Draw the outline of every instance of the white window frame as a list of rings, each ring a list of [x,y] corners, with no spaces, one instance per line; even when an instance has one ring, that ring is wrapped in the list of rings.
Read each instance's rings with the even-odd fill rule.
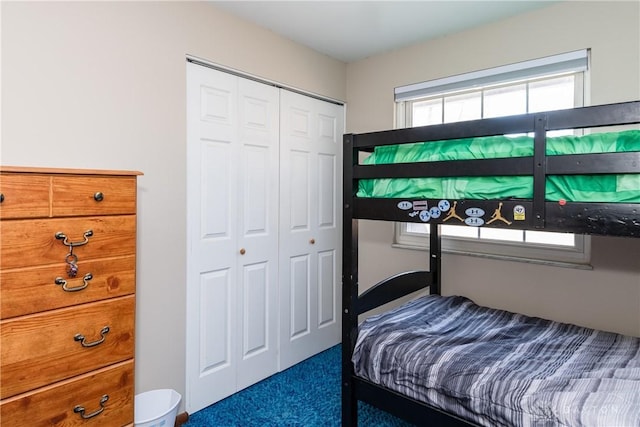
[[[411,110],[413,101],[446,94],[477,90],[482,87],[504,84],[511,84],[542,77],[567,73],[576,73],[575,107],[585,105],[587,97],[589,61],[589,50],[583,50],[495,68],[402,87],[395,89],[396,108],[394,120],[397,128],[411,127]],[[442,236],[442,251],[448,253],[559,266],[590,269],[591,240],[589,235],[574,234],[575,241],[573,246],[563,246],[525,242],[513,242],[480,238],[468,238],[452,236]],[[395,223],[394,247],[423,250],[429,250],[428,231],[424,233],[409,232],[405,223]]]

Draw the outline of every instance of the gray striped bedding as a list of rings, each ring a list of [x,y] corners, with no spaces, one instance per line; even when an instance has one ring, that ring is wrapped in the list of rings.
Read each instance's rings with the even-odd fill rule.
[[[416,299],[394,310],[369,318],[361,324],[352,360],[356,375],[485,426],[567,426],[640,427],[640,338],[625,336],[478,306],[469,299],[458,296],[446,297],[431,295]]]

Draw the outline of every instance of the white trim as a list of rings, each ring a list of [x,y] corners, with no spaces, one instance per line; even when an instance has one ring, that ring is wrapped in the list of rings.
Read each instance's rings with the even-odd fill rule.
[[[226,66],[198,57],[194,55],[187,54],[186,57],[187,62],[195,63],[195,64],[211,68],[231,74],[240,77],[279,88],[291,91],[306,96],[335,104],[343,106],[346,105],[346,102],[308,91],[267,79]]]
[[[591,252],[591,236],[575,234],[576,242],[574,246],[560,246],[481,239],[468,239],[452,236],[442,235],[442,251],[446,253],[502,260],[585,269],[592,269],[590,264]],[[418,250],[429,250],[429,239],[428,234],[412,233],[406,231],[405,223],[395,223],[393,247]]]
[[[468,89],[479,86],[483,86],[526,78],[529,79],[538,76],[558,73],[586,71],[588,66],[588,49],[575,51],[541,58],[492,68],[462,74],[394,88],[394,96],[396,102],[409,100],[432,95],[443,92],[449,92],[461,89]]]
[[[464,251],[460,251],[449,249],[442,249],[443,253],[489,259],[507,261],[521,262],[525,263],[558,267],[579,269],[584,270],[593,270],[593,266],[587,263],[583,264],[581,263],[567,262],[519,257],[515,257],[502,255],[498,255],[486,253],[480,253]],[[391,247],[404,249],[428,251],[430,249],[426,247],[397,243],[393,243]]]

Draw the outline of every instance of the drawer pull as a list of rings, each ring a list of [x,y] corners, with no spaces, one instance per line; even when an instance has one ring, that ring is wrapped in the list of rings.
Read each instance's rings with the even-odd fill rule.
[[[93,231],[92,230],[88,230],[83,234],[84,240],[81,242],[71,242],[69,241],[67,235],[62,232],[58,232],[55,234],[55,238],[59,240],[63,240],[63,244],[66,246],[70,247],[74,247],[81,246],[87,244],[89,239],[87,239],[93,235]]]
[[[5,197],[3,193],[0,193],[0,203],[4,202]]]
[[[93,277],[91,273],[87,273],[83,278],[83,285],[73,287],[69,287],[67,281],[61,277],[57,277],[55,280],[55,285],[61,285],[63,290],[66,292],[75,292],[80,291],[84,289],[88,286],[88,283]]]
[[[100,408],[97,410],[91,413],[87,414],[85,414],[85,410],[86,411],[84,407],[80,405],[76,405],[74,408],[74,413],[79,413],[82,419],[89,419],[94,417],[98,415],[103,412],[105,408],[104,404],[108,401],[109,397],[107,394],[103,395],[100,401]]]
[[[86,340],[85,336],[81,334],[77,334],[74,336],[74,340],[80,342],[83,348],[84,347],[93,347],[98,345],[104,342],[106,338],[106,335],[110,330],[109,326],[105,326],[101,331],[100,333],[101,337],[99,340],[92,342],[86,342]]]
[[[93,235],[93,231],[92,230],[88,230],[83,234],[84,240],[80,242],[71,242],[69,241],[67,235],[62,232],[58,232],[55,234],[55,238],[59,240],[63,240],[63,244],[66,246],[70,247],[74,247],[81,246],[87,244],[89,240],[90,239],[87,239]]]
[[[100,202],[104,200],[104,194],[101,192],[96,192],[94,195],[94,200],[98,202]]]

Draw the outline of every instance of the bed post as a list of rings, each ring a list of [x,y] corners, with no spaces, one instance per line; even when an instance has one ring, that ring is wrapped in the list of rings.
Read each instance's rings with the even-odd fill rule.
[[[546,216],[545,211],[546,177],[547,162],[546,149],[546,134],[548,117],[546,113],[539,113],[534,116],[534,170],[533,175],[534,179],[533,186],[533,212],[534,210],[533,224],[536,229],[544,229]]]
[[[432,282],[429,291],[430,294],[441,295],[441,239],[439,231],[439,225],[433,222],[430,226],[430,248],[429,252],[430,256],[430,271],[432,275]]]
[[[353,165],[358,161],[357,152],[353,147],[353,135],[348,133],[344,136],[343,173],[343,237],[342,260],[342,378],[341,386],[342,394],[342,426],[357,426],[357,401],[354,388],[353,378],[353,366],[351,360],[357,336],[357,329],[358,313],[357,309],[358,295],[358,220],[353,218],[354,183],[353,178]]]

